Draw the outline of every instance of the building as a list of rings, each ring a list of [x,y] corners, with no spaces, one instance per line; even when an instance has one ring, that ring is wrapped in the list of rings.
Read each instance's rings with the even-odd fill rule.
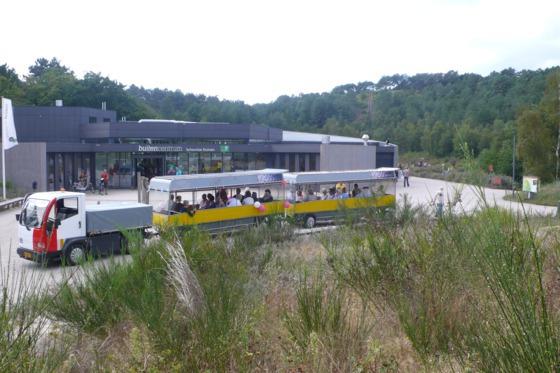
[[[83,172],[93,183],[105,168],[110,174],[109,186],[113,188],[135,188],[137,171],[144,176],[151,177],[156,175],[219,172],[267,168],[284,168],[294,171],[325,170],[371,168],[396,165],[399,148],[393,144],[356,138],[287,131],[254,124],[202,123],[167,120],[117,121],[116,111],[77,107],[54,106],[50,107],[14,107],[14,117],[19,144],[6,152],[6,178],[23,191],[30,191],[34,181],[38,190],[57,190],[63,187],[69,189]]]

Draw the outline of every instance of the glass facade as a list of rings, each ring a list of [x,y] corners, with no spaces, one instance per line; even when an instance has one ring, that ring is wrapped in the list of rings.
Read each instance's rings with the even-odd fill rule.
[[[93,172],[92,167],[92,160],[94,156],[92,153],[47,153],[47,190],[58,190],[62,188],[69,190],[73,190],[73,183],[79,180],[80,175],[86,175],[87,180],[91,181],[91,176]]]
[[[223,153],[223,172],[231,172],[232,170],[232,154],[230,153]]]
[[[192,174],[216,172],[230,172],[275,167],[276,153],[185,152],[152,153],[112,152],[105,153],[47,153],[47,190],[57,190],[63,187],[68,190],[72,190],[72,184],[77,181],[82,173],[87,176],[87,180],[97,187],[98,181],[103,170],[107,170],[109,177],[109,188],[136,188],[136,176],[138,172],[143,176],[150,178],[155,176]],[[279,155],[280,167],[295,171],[316,170],[318,166],[318,154],[304,154],[284,153]]]
[[[202,152],[204,153],[200,153],[199,168],[199,169],[198,173],[202,174],[212,172],[211,169],[211,153],[207,152]]]
[[[248,170],[247,161],[247,154],[245,153],[233,153],[232,171]]]

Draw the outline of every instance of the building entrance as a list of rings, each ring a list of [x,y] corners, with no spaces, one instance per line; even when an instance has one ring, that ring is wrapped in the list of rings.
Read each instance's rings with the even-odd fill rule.
[[[134,159],[135,164],[134,165],[136,172],[140,172],[141,176],[149,178],[156,176],[161,176],[165,175],[164,170],[164,160],[163,156],[139,156]]]

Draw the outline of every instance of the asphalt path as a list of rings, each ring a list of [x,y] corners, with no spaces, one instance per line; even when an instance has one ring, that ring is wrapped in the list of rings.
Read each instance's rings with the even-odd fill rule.
[[[397,201],[402,201],[405,194],[413,205],[424,205],[430,208],[437,192],[442,188],[444,189],[445,202],[447,206],[449,202],[457,202],[460,195],[460,202],[456,203],[453,210],[458,213],[465,211],[470,212],[487,204],[492,206],[496,205],[514,211],[521,212],[525,211],[528,214],[553,215],[557,212],[555,207],[526,204],[504,200],[503,197],[510,192],[505,190],[485,188],[480,189],[474,186],[470,185],[439,180],[414,177],[410,177],[410,187],[404,188],[402,179],[397,185]]]
[[[59,265],[50,266],[45,268],[35,263],[19,258],[16,253],[18,239],[17,234],[17,222],[14,217],[18,210],[14,209],[0,212],[0,277],[5,277],[9,272],[15,284],[30,276],[41,279],[40,284],[54,284],[70,276],[79,277],[80,267],[63,267]],[[397,200],[402,201],[405,194],[413,205],[425,205],[432,209],[430,204],[438,190],[443,186],[446,202],[456,200],[460,194],[461,201],[454,206],[455,211],[471,211],[481,206],[481,197],[474,187],[467,185],[436,180],[410,177],[410,187],[404,188],[401,180],[397,185]],[[557,208],[525,204],[522,208],[522,204],[502,200],[507,191],[484,188],[485,199],[491,204],[495,204],[516,211],[525,211],[531,214],[555,214]],[[137,202],[137,192],[132,190],[111,190],[108,195],[87,194],[85,203],[130,202]],[[96,260],[94,265],[102,265],[111,259]],[[117,260],[127,260],[126,256]]]

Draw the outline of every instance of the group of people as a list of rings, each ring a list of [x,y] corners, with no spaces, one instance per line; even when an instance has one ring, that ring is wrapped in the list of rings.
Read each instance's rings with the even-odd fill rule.
[[[202,194],[201,199],[198,204],[198,206],[190,205],[187,200],[183,201],[180,195],[175,196],[171,194],[170,198],[168,211],[178,213],[187,212],[194,213],[195,210],[202,210],[226,207],[233,207],[247,205],[252,205],[257,201],[262,203],[267,202],[271,202],[274,200],[270,189],[265,189],[264,193],[262,197],[258,197],[257,192],[251,192],[248,188],[242,194],[241,188],[237,188],[234,195],[229,196],[226,190],[221,188],[215,196],[211,193]]]
[[[189,204],[189,203],[188,199],[183,201],[181,196],[180,195],[174,196],[175,195],[170,195],[169,205],[168,207],[168,211],[176,213],[182,213],[186,212],[190,214],[194,214],[195,209],[195,205]]]
[[[368,186],[364,186],[361,189],[358,184],[354,184],[353,188],[349,193],[346,186],[346,185],[342,183],[338,183],[337,185],[328,189],[324,188],[320,194],[316,194],[313,189],[309,188],[305,194],[302,190],[296,191],[295,202],[305,202],[319,200],[324,200],[345,199],[353,197],[371,197],[372,195],[370,190]],[[295,198],[287,198],[293,200]]]

